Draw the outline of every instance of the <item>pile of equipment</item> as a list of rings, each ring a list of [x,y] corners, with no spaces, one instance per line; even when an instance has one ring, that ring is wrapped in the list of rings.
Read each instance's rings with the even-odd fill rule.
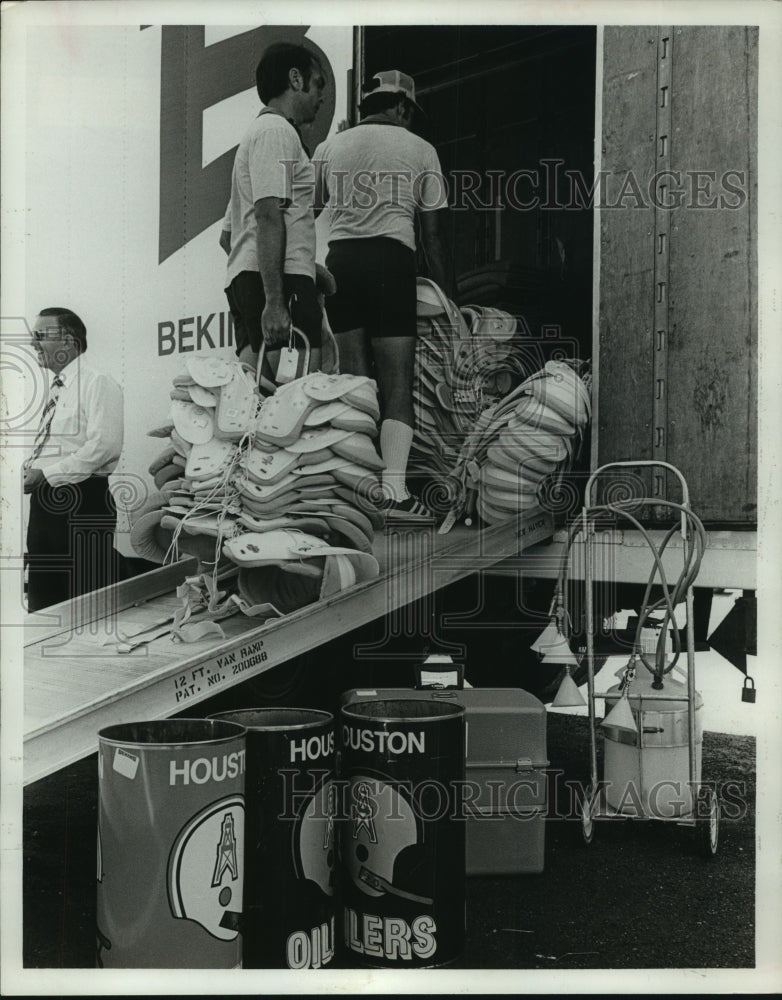
[[[446,531],[457,517],[475,512],[489,525],[508,519],[534,503],[545,478],[553,489],[576,459],[591,413],[588,373],[578,361],[569,359],[544,361],[539,345],[535,345],[524,320],[496,308],[476,306],[456,307],[432,281],[418,279],[418,338],[414,400],[416,425],[409,471],[433,480],[449,498],[450,510],[443,527]]]
[[[543,370],[530,377],[500,403],[484,412],[482,425],[471,436],[460,457],[457,473],[463,486],[465,503],[471,490],[479,516],[489,524],[497,523],[535,503],[542,480],[556,474],[561,481],[562,473],[572,465],[590,415],[589,391],[573,369],[565,362],[549,361]]]
[[[148,468],[157,488],[132,520],[131,543],[140,557],[162,564],[190,555],[199,559],[199,575],[184,597],[191,602],[207,577],[212,580],[207,611],[218,612],[224,599],[250,616],[279,617],[379,574],[379,567],[372,553],[373,532],[383,524],[375,504],[380,488],[378,474],[384,467],[375,447],[379,414],[376,384],[370,378],[314,372],[275,387],[271,395],[261,397],[253,371],[238,361],[195,355],[186,360],[187,371],[172,381],[170,423],[149,433],[154,437],[167,438],[167,446]],[[217,580],[236,576],[236,590],[218,591]]]
[[[447,475],[456,463],[464,440],[482,411],[503,397],[536,367],[537,358],[529,353],[529,332],[523,322],[497,308],[470,306],[460,311],[432,280],[420,278],[417,283],[418,332],[414,397],[416,425],[409,470]]]

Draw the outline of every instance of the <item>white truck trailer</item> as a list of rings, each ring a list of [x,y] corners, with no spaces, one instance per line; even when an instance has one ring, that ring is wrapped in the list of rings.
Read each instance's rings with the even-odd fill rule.
[[[658,459],[677,465],[690,483],[693,507],[706,524],[709,542],[699,586],[744,591],[745,631],[752,633],[757,557],[758,216],[757,181],[758,28],[750,26],[445,25],[329,26],[131,24],[38,13],[28,5],[23,52],[14,55],[22,114],[4,97],[3,365],[24,387],[24,404],[5,412],[5,445],[19,466],[34,436],[46,388],[27,345],[27,325],[43,305],[66,305],[85,319],[94,365],[112,372],[124,388],[126,441],[114,488],[121,509],[130,509],[153,488],[147,469],[159,446],[146,431],[167,422],[168,388],[191,351],[233,356],[232,329],[222,284],[225,258],[218,244],[236,142],[259,106],[253,71],[264,46],[280,38],[302,40],[318,55],[328,75],[327,100],[305,137],[311,147],[355,114],[362,81],[378,70],[399,67],[413,74],[453,194],[451,233],[462,306],[474,295],[526,316],[534,338],[558,341],[592,363],[593,391],[591,453],[573,480],[606,461]],[[273,656],[256,655],[270,639],[245,628],[227,645],[178,665],[163,657],[150,672],[118,672],[80,645],[87,623],[76,608],[27,628],[29,781],[95,748],[97,725],[125,719],[139,710],[162,717],[208,696],[206,661],[213,684],[244,680],[469,574],[496,573],[543,579],[552,577],[563,542],[562,519],[545,515],[486,532],[460,527],[456,541],[441,542],[425,579],[391,597],[387,578],[373,597],[346,594],[335,617],[310,608],[277,625]],[[633,531],[606,534],[611,575],[621,584],[640,585],[648,578],[649,557]],[[125,602],[162,597],[174,582],[168,570],[122,583]],[[91,666],[80,683],[56,678],[47,644],[73,644],[72,657]],[[21,596],[22,550],[5,544],[5,592]],[[130,557],[127,520],[120,518],[117,547]],[[660,477],[646,481],[650,496],[664,497],[669,484]],[[318,227],[318,260],[326,256],[324,218]],[[16,26],[6,18],[6,40]]]

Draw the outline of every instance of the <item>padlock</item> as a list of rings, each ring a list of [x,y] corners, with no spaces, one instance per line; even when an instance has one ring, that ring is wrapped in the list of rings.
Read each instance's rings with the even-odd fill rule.
[[[742,702],[755,704],[756,692],[753,679],[750,676],[746,676],[744,681],[742,693]]]

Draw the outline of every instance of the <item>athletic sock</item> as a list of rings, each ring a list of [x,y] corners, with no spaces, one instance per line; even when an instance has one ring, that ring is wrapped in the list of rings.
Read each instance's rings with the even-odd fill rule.
[[[386,465],[381,477],[383,488],[390,500],[406,500],[410,495],[406,485],[406,472],[408,459],[413,437],[413,428],[407,424],[393,419],[382,420],[380,431],[380,448],[381,456]]]

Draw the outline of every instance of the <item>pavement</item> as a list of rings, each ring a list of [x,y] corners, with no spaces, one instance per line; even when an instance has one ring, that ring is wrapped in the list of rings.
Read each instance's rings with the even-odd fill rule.
[[[709,693],[703,747],[702,777],[720,791],[723,803],[719,850],[715,857],[705,857],[696,830],[673,823],[623,819],[599,820],[591,844],[584,843],[578,805],[568,788],[589,782],[589,728],[581,710],[550,711],[547,715],[549,780],[543,873],[505,877],[470,877],[465,881],[467,932],[464,953],[451,967],[446,992],[530,992],[534,986],[544,992],[660,992],[666,975],[691,974],[684,989],[696,992],[745,992],[757,963],[756,931],[767,929],[766,922],[756,927],[756,739],[751,733],[720,731],[719,727],[742,729],[742,717],[732,722],[718,706],[740,703],[740,674],[730,667],[722,689]],[[22,946],[24,967],[30,970],[95,970],[97,763],[94,755],[24,789]],[[382,666],[352,674],[352,649],[336,642],[286,666],[224,692],[198,707],[200,716],[248,705],[271,704],[334,709],[334,693],[354,686],[393,684],[393,670]],[[433,992],[440,970],[427,973],[423,983],[409,972],[397,992]],[[491,655],[484,650],[480,668],[488,685],[513,685],[507,671],[493,670]],[[87,992],[111,992],[105,972],[92,971]],[[598,677],[601,691],[616,679],[610,658]],[[359,978],[357,991],[376,992],[377,978]],[[305,989],[318,992],[330,973],[323,969]],[[346,955],[338,954],[333,968],[354,976]],[[697,687],[715,682],[702,670]],[[761,879],[764,906],[768,900],[767,884]],[[169,992],[183,992],[180,979]],[[504,648],[501,660],[511,662]]]

